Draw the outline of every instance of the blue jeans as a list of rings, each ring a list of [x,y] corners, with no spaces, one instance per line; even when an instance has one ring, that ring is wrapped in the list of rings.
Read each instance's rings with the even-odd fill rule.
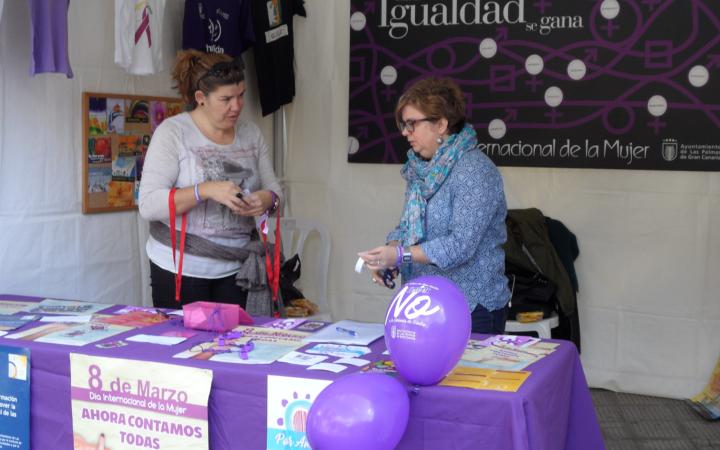
[[[472,326],[472,333],[491,334],[504,334],[505,328],[505,324],[508,314],[508,305],[502,308],[491,312],[481,305],[479,303],[471,314]]]

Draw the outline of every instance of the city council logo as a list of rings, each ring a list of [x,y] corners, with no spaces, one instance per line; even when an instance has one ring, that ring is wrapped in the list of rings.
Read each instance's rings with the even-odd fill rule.
[[[663,158],[669,162],[674,160],[677,158],[678,150],[678,144],[676,139],[664,139],[662,143],[661,153]]]

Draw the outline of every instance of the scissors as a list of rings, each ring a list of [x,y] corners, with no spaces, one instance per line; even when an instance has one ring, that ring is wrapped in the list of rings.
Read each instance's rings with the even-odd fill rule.
[[[393,289],[397,286],[394,280],[399,274],[399,269],[397,267],[393,268],[384,269],[381,273],[384,285],[389,289]]]

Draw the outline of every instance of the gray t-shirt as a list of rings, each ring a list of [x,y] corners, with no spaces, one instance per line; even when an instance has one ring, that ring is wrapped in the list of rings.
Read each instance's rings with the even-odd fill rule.
[[[262,189],[272,190],[281,196],[281,187],[273,171],[269,152],[259,129],[255,124],[245,121],[238,121],[234,142],[226,145],[216,144],[203,135],[187,112],[167,119],[158,127],[153,135],[143,166],[139,197],[140,215],[147,220],[169,224],[168,194],[172,187],[182,188],[207,181],[220,181],[229,180],[252,192]],[[187,212],[187,232],[226,246],[242,247],[249,241],[251,232],[255,225],[254,219],[235,215],[222,204],[208,200]],[[220,278],[236,272],[240,266],[239,261],[218,260],[186,254],[183,263],[183,275],[205,278]],[[175,272],[171,249],[150,237],[146,248],[151,261],[166,270]],[[178,216],[175,227],[180,230],[181,222]]]

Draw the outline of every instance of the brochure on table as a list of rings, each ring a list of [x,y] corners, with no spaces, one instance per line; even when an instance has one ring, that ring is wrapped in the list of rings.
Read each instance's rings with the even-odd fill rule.
[[[450,374],[438,384],[444,386],[464,387],[468,388],[484,390],[492,390],[510,392],[517,392],[521,386],[531,373],[527,371],[506,371],[481,368],[456,366]]]
[[[92,314],[114,306],[109,304],[103,304],[77,301],[46,299],[38,303],[32,303],[25,311],[34,314],[51,314],[74,315],[83,315]]]
[[[309,336],[304,340],[307,342],[328,342],[355,345],[367,345],[384,336],[384,324],[363,322],[347,320],[342,320],[326,327]]]
[[[529,338],[531,340],[521,340],[504,339],[501,334],[481,341],[475,340],[469,340],[465,350],[458,365],[463,366],[495,370],[516,371],[521,371],[531,364],[538,361],[555,350],[558,344]]]
[[[101,323],[118,325],[131,327],[140,328],[166,322],[169,319],[167,315],[159,313],[155,311],[151,312],[145,311],[131,311],[123,314],[107,315],[95,315],[95,321]]]
[[[240,364],[270,364],[281,358],[290,352],[296,350],[306,344],[304,340],[310,333],[280,329],[251,326],[238,326],[232,331],[241,334],[239,337],[221,340],[216,338],[212,341],[198,344],[185,351],[174,355],[175,358],[188,358]],[[252,341],[252,349],[246,346]]]
[[[37,318],[33,315],[20,316],[0,314],[0,331],[6,331],[13,330],[31,322]]]
[[[18,347],[0,346],[0,448],[8,448],[26,450],[30,449],[30,359],[30,350]]]
[[[131,330],[133,328],[117,325],[105,324],[93,322],[80,324],[72,323],[52,323],[10,334],[5,336],[5,338],[26,340],[64,345],[77,346],[81,346],[96,342],[121,333]]]
[[[20,312],[25,312],[32,305],[38,304],[34,302],[16,301],[18,300],[6,299],[0,298],[0,314],[11,315]]]
[[[153,362],[101,357],[70,353],[72,419],[75,448],[92,448],[129,449],[133,448],[184,449],[207,449],[209,444],[208,435],[208,402],[213,375],[211,370]],[[137,424],[144,424],[141,431]]]

